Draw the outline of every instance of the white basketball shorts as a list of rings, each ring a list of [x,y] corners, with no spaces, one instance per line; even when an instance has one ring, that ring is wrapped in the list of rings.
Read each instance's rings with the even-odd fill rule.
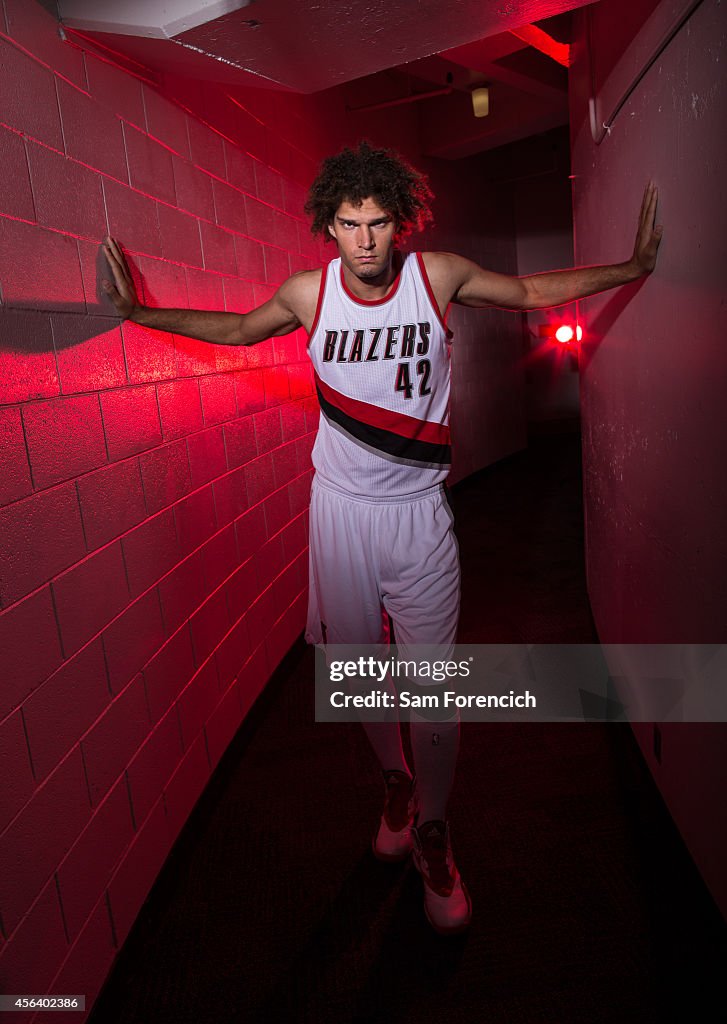
[[[316,644],[387,644],[389,637],[387,614],[391,616],[397,645],[453,645],[456,637],[460,598],[460,571],[458,545],[453,530],[453,516],[441,483],[406,499],[361,498],[338,492],[314,478],[310,511],[310,586],[306,641]]]

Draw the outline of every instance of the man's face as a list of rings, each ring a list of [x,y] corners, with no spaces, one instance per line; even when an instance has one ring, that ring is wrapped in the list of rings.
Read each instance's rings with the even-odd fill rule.
[[[329,226],[330,234],[336,239],[343,264],[362,281],[373,280],[386,274],[390,268],[396,229],[395,221],[391,214],[381,208],[373,198],[365,198],[359,207],[346,201],[339,206],[333,221]]]

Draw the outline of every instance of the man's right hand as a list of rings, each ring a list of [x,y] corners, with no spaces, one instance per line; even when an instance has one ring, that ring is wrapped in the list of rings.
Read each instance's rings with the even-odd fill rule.
[[[140,305],[134,283],[122,250],[118,244],[111,236],[107,236],[103,244],[103,250],[113,275],[114,281],[103,279],[102,284],[104,290],[114,304],[120,316],[127,320]]]
[[[321,271],[301,271],[287,279],[265,303],[246,313],[215,310],[200,310],[181,308],[157,308],[140,304],[130,270],[119,245],[108,235],[103,241],[103,250],[113,275],[113,280],[102,279],[103,289],[112,301],[119,315],[142,326],[215,344],[240,345],[252,345],[272,337],[288,334],[313,320],[319,289]]]

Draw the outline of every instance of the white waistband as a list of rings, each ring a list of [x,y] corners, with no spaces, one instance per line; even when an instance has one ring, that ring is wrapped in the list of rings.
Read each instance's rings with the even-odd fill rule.
[[[445,488],[444,483],[437,483],[407,495],[385,496],[377,496],[356,494],[337,487],[327,482],[320,480],[318,474],[314,474],[312,487],[332,493],[353,501],[371,504],[408,504],[444,492]]]

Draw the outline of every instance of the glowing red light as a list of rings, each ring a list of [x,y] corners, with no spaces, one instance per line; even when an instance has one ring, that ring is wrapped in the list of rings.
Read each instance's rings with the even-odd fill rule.
[[[555,336],[556,340],[562,343],[567,343],[573,340],[574,334],[573,328],[568,325],[560,325],[555,332]]]

